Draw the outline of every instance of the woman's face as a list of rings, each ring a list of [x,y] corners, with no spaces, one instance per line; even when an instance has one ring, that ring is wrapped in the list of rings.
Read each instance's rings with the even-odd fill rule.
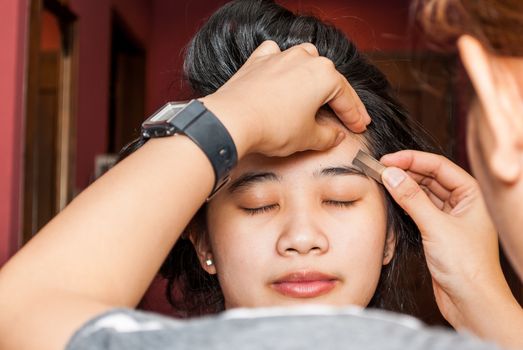
[[[207,215],[209,244],[202,242],[197,249],[204,269],[211,273],[217,273],[224,296],[226,308],[253,307],[315,303],[338,305],[352,304],[366,306],[374,294],[383,264],[388,263],[393,255],[393,234],[387,235],[385,198],[377,183],[352,167],[351,163],[361,144],[354,136],[349,135],[340,145],[326,152],[302,152],[286,158],[270,158],[259,155],[253,155],[242,159],[232,174],[230,185],[219,193],[209,204]],[[214,261],[210,267],[205,264],[205,260],[210,258]]]

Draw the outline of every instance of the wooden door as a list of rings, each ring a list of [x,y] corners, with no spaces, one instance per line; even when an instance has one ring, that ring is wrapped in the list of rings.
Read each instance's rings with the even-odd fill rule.
[[[72,199],[73,189],[74,133],[74,107],[72,102],[74,94],[74,22],[76,17],[68,10],[67,6],[56,0],[34,0],[31,4],[30,29],[25,130],[24,171],[23,243],[29,239]]]

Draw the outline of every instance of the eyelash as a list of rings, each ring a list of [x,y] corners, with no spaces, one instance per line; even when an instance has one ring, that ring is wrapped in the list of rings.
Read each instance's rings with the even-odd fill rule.
[[[351,201],[341,201],[327,200],[323,202],[325,203],[336,207],[339,207],[344,208],[352,206],[356,202],[355,200]]]
[[[250,215],[254,215],[264,213],[269,211],[279,206],[277,205],[279,204],[271,204],[273,205],[269,205],[257,208],[241,208],[245,211]]]
[[[250,215],[262,214],[263,213],[267,212],[279,206],[278,204],[271,204],[273,205],[269,205],[257,208],[241,208],[245,211]],[[341,201],[327,200],[323,202],[334,207],[346,208],[352,206],[357,201]]]

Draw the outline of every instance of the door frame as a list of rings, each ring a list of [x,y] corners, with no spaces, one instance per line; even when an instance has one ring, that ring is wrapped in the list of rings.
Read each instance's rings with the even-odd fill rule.
[[[40,69],[39,64],[41,27],[42,23],[41,18],[43,10],[47,10],[57,17],[61,33],[61,53],[59,57],[58,111],[55,149],[56,155],[55,183],[53,185],[56,190],[56,199],[54,205],[53,212],[57,213],[71,201],[74,193],[74,175],[76,150],[75,146],[76,136],[76,87],[77,57],[76,22],[77,16],[70,10],[65,1],[53,0],[32,0],[30,4],[29,33],[28,37],[25,124],[24,181],[23,192],[22,235],[23,243],[27,242],[40,228],[34,218],[38,203],[38,191],[33,182],[32,165],[35,159],[30,152],[37,132],[35,122],[39,116],[39,89]]]

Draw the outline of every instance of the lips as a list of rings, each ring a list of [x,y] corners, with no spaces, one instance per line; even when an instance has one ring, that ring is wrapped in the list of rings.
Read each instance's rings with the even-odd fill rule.
[[[277,292],[285,296],[296,298],[312,298],[329,293],[333,289],[335,288],[339,280],[337,277],[314,271],[301,271],[290,273],[279,278],[270,285]]]

